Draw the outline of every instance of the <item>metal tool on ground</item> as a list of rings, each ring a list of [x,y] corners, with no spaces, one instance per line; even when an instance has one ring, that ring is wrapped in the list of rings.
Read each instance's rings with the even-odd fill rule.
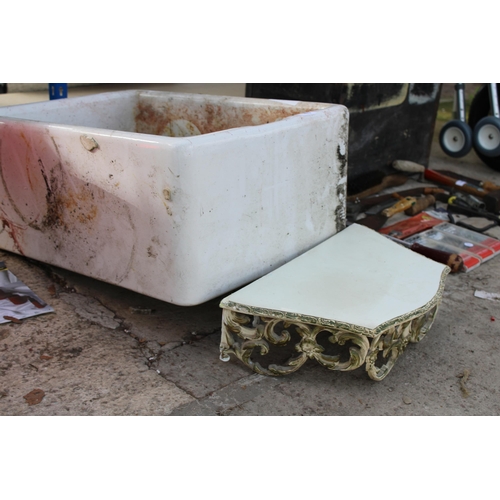
[[[451,179],[455,179],[457,181],[464,181],[469,184],[479,187],[486,191],[500,191],[500,186],[490,181],[485,181],[465,176],[449,170],[432,170],[427,168],[423,165],[414,162],[399,160],[395,160],[391,166],[397,170],[408,173],[423,173],[426,179],[438,182],[437,177],[439,175],[445,176],[450,178],[447,185],[451,185]]]
[[[384,177],[381,183],[377,185],[367,189],[361,192],[347,197],[347,201],[354,201],[374,195],[382,191],[387,188],[404,185],[408,181],[408,177],[404,175],[395,174],[391,174]]]
[[[480,232],[484,232],[500,224],[500,217],[479,208],[475,208],[465,201],[457,196],[452,196],[448,201],[448,206],[447,208],[450,222],[474,231]],[[487,220],[491,221],[491,224],[478,226],[473,224],[470,224],[463,220],[458,220],[452,216],[456,214],[466,215],[467,217],[487,219]]]
[[[493,191],[500,190],[500,186],[490,181],[485,181],[470,177],[462,175],[452,171],[438,169],[433,171],[446,176],[453,178],[457,180],[462,180],[474,185],[478,186],[488,191]]]
[[[465,101],[465,84],[458,82],[455,86],[455,91],[454,110],[455,118],[445,124],[441,130],[439,137],[439,141],[442,149],[447,155],[455,158],[462,157],[469,153],[473,145],[473,138],[471,128],[466,122]]]
[[[468,207],[474,210],[485,211],[486,207],[484,203],[481,198],[475,196],[470,194],[460,192],[456,192],[448,198],[447,203],[448,205],[452,205],[457,204]]]
[[[488,191],[487,189],[483,188],[462,180],[457,180],[451,177],[442,174],[434,170],[426,169],[423,176],[428,180],[430,180],[439,184],[450,186],[459,191],[465,192],[480,197],[484,201],[487,211],[496,214],[500,214],[500,190],[492,190]]]
[[[430,194],[423,197],[417,198],[414,204],[405,211],[405,215],[413,216],[421,212],[436,203],[436,200],[434,196]]]
[[[456,253],[453,253],[427,247],[419,243],[411,243],[393,237],[389,235],[385,235],[390,239],[413,251],[433,260],[449,266],[453,274],[462,270],[464,265],[462,257]]]
[[[381,229],[390,217],[401,212],[405,212],[406,215],[413,216],[421,212],[430,206],[434,205],[436,201],[434,196],[429,194],[419,198],[408,196],[404,198],[394,193],[401,200],[392,206],[383,210],[379,214],[370,215],[356,222],[372,229],[377,230]]]
[[[474,195],[483,197],[489,192],[481,187],[467,182],[463,180],[459,180],[445,175],[438,172],[427,168],[424,172],[424,178],[431,181],[441,184],[449,186],[460,191],[466,192]]]
[[[371,215],[375,215],[381,213],[384,209],[389,208],[395,204],[396,200],[404,198],[402,197],[391,196],[391,198],[384,201],[376,205],[371,206],[365,209],[364,212],[365,216]]]
[[[351,201],[347,202],[347,219],[354,222],[360,213],[364,213],[370,215],[381,212],[385,208],[394,204],[395,198],[400,199],[410,196],[418,198],[423,195],[434,195],[435,197],[442,196],[446,201],[449,195],[449,192],[441,188],[425,187],[418,187],[420,188],[415,188],[388,194],[372,196],[355,201]]]
[[[383,227],[383,226],[389,218],[398,213],[403,212],[408,209],[417,202],[415,197],[407,197],[402,199],[397,202],[392,206],[381,211],[381,213],[365,217],[365,218],[356,221],[356,223],[372,229],[377,230]]]

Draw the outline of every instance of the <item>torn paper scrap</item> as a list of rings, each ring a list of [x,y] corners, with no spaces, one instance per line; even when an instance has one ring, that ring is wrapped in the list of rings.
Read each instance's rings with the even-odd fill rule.
[[[39,297],[26,285],[16,277],[13,273],[8,270],[4,262],[0,261],[0,324],[10,322],[15,322],[30,317],[55,311],[48,305]]]
[[[478,290],[474,291],[474,296],[480,298],[491,300],[500,300],[500,294],[498,293],[489,292]]]

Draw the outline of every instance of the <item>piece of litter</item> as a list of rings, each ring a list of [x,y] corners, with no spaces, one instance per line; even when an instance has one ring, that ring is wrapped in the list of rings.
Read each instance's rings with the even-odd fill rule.
[[[153,314],[154,310],[149,308],[139,307],[132,307],[131,305],[130,310],[132,313],[133,314],[138,314],[149,315]]]
[[[460,388],[464,397],[468,397],[469,396],[469,392],[466,386],[465,385],[470,375],[470,371],[468,369],[464,369],[464,371],[457,377],[461,379],[460,382]]]
[[[403,402],[408,405],[412,403],[412,400],[409,398],[405,396],[403,398]]]
[[[21,323],[22,321],[17,318],[11,316],[5,315],[4,314],[3,318],[6,322]]]
[[[22,319],[55,311],[49,306],[28,287],[6,268],[5,262],[1,261],[0,264],[0,323],[12,322],[20,323]]]
[[[500,294],[498,293],[488,292],[480,290],[476,290],[474,293],[474,296],[480,298],[491,300],[500,300]]]
[[[24,396],[23,396],[29,406],[39,404],[45,396],[45,392],[41,389],[34,389],[34,390]]]

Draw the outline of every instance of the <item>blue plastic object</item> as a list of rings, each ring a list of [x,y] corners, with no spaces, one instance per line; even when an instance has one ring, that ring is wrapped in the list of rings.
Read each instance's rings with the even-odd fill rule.
[[[49,83],[49,96],[51,100],[56,99],[67,98],[68,94],[68,84],[66,83]]]

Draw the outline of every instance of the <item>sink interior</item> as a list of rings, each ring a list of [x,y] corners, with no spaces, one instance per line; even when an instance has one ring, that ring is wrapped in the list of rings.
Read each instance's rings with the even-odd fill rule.
[[[183,94],[154,91],[126,91],[102,94],[90,97],[64,99],[0,109],[0,115],[63,125],[77,126],[173,137],[183,137],[210,133],[239,127],[261,125],[274,122],[297,114],[324,108],[328,104],[278,101],[193,94]]]

